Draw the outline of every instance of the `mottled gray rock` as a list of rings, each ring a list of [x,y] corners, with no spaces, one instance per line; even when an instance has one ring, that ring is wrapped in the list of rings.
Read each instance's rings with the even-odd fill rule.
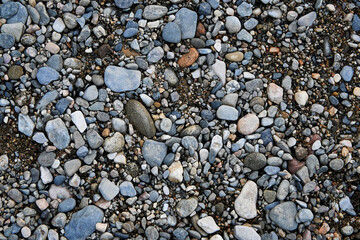
[[[154,48],[148,53],[147,58],[147,59],[149,63],[156,63],[162,59],[164,55],[164,51],[162,47],[159,46]]]
[[[51,120],[46,123],[45,131],[46,131],[48,138],[58,149],[62,149],[66,148],[69,144],[70,142],[70,138],[67,127],[66,127],[64,123],[60,118],[56,118],[56,119]]]
[[[105,151],[110,153],[115,152],[119,152],[123,150],[125,143],[124,138],[122,134],[118,132],[115,132],[113,136],[106,138],[103,145]]]
[[[116,0],[114,1],[116,6],[119,8],[123,9],[130,8],[133,4],[134,0]]]
[[[168,11],[167,7],[159,5],[149,5],[145,7],[143,13],[143,17],[148,20],[156,20],[161,18],[166,15],[167,11]]]
[[[95,206],[91,205],[87,206],[81,210],[73,214],[71,219],[69,223],[65,226],[65,237],[69,240],[84,240],[96,230],[96,223],[102,222],[104,215],[103,211],[99,208]]]
[[[225,26],[229,33],[236,33],[240,31],[241,27],[241,23],[239,19],[235,16],[227,16],[225,20]]]
[[[34,127],[35,129],[35,125],[34,123],[28,115],[24,115],[20,113],[18,119],[18,128],[19,132],[20,132],[26,135],[27,136],[31,137],[33,133]]]
[[[284,202],[274,207],[270,212],[269,216],[272,221],[277,225],[284,230],[289,231],[293,231],[297,228],[298,224],[295,219],[296,217],[297,212],[295,203],[291,202]]]
[[[216,113],[217,117],[220,119],[230,121],[235,121],[239,118],[238,117],[239,114],[237,109],[233,107],[225,105],[223,105],[219,107]]]
[[[251,153],[245,157],[244,162],[244,166],[249,168],[255,171],[262,169],[266,164],[266,158],[264,154],[260,153]]]
[[[12,35],[4,33],[0,33],[0,47],[5,49],[9,49],[14,46],[15,42],[15,38]]]
[[[118,195],[119,191],[119,187],[117,186],[112,182],[106,178],[103,178],[98,188],[100,192],[104,198],[105,200],[110,201],[113,199]]]
[[[175,209],[177,213],[180,217],[185,217],[183,218],[190,216],[191,213],[193,213],[198,205],[198,199],[194,197],[187,199],[183,199],[178,202]]]
[[[186,8],[181,8],[175,15],[175,20],[174,22],[179,25],[181,31],[182,37],[181,35],[182,39],[185,39],[194,38],[195,36],[197,25],[197,13],[193,11]]]
[[[236,239],[241,240],[261,240],[261,238],[257,232],[251,227],[245,226],[235,226],[234,231],[234,235]]]
[[[298,19],[298,25],[301,26],[311,26],[313,24],[317,17],[317,15],[315,11],[314,11],[312,12],[311,12],[303,16]]]
[[[92,129],[91,129],[87,131],[86,136],[89,146],[93,149],[97,149],[103,144],[104,140],[96,130]]]
[[[105,70],[104,77],[104,79],[106,86],[115,92],[120,92],[131,91],[135,90],[140,86],[141,80],[141,72],[137,70],[131,70],[121,67],[112,66],[108,66]]]
[[[235,201],[234,206],[236,213],[241,217],[247,219],[251,219],[255,218],[257,214],[256,207],[257,195],[258,191],[257,186],[253,181],[249,180],[247,182],[242,189],[240,194]]]
[[[47,85],[51,83],[51,82],[59,79],[60,75],[56,70],[50,67],[41,67],[38,71],[36,76],[39,83],[43,85]]]
[[[167,147],[165,143],[159,142],[152,140],[145,140],[142,149],[143,156],[147,163],[152,167],[157,166],[161,166],[162,162],[167,154]]]
[[[20,23],[13,23],[11,24],[6,24],[2,25],[1,30],[2,33],[4,33],[12,35],[15,39],[16,42],[19,42],[22,35],[23,35],[25,28],[24,24]]]

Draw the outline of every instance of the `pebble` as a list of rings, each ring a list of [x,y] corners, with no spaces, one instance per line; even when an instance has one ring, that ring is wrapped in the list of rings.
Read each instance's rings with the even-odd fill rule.
[[[136,195],[137,194],[135,189],[132,183],[127,181],[125,181],[120,184],[120,194],[127,197],[135,197]]]
[[[172,22],[168,22],[164,27],[162,33],[162,37],[166,42],[173,43],[180,43],[181,39],[181,30],[177,23]]]
[[[229,33],[236,33],[240,31],[241,29],[241,23],[239,19],[235,16],[227,16],[225,20],[225,26]]]
[[[177,204],[175,209],[178,215],[181,217],[185,218],[191,215],[195,210],[198,205],[198,201],[196,198],[192,197],[192,198],[185,199],[181,199]]]
[[[259,118],[254,114],[248,114],[241,118],[240,118],[237,124],[237,129],[239,133],[245,135],[249,135],[255,132],[258,128],[260,124]]]
[[[45,129],[46,132],[49,140],[59,149],[64,149],[69,145],[70,141],[70,137],[67,128],[64,123],[60,118],[56,118],[56,119],[48,121],[46,124]]]
[[[143,13],[143,17],[148,20],[152,20],[151,21],[159,19],[166,15],[166,14],[168,11],[167,7],[159,5],[149,5],[145,7]]]
[[[260,153],[251,153],[245,157],[244,161],[244,165],[252,170],[256,171],[261,169],[265,167],[266,165],[266,158],[264,154]]]
[[[34,122],[31,119],[28,115],[24,115],[20,113],[18,119],[18,128],[19,132],[20,132],[26,135],[27,136],[31,137],[33,133],[35,126]]]
[[[303,16],[298,19],[298,25],[301,26],[309,26],[313,25],[313,24],[317,17],[317,13],[314,11],[312,12],[311,12]]]
[[[234,229],[234,235],[236,239],[241,240],[258,240],[262,239],[258,233],[251,227],[246,226],[242,226],[237,225]]]
[[[207,216],[207,217],[202,218],[197,221],[197,223],[207,234],[211,234],[220,230],[220,228],[219,227],[211,216]]]
[[[122,134],[118,132],[115,132],[113,136],[109,137],[106,138],[103,145],[105,151],[111,153],[115,152],[119,152],[123,150],[125,143],[124,138]]]
[[[102,222],[104,215],[103,211],[99,208],[95,206],[91,205],[90,205],[73,214],[70,221],[65,227],[65,237],[70,240],[81,239],[85,239],[89,236],[95,231],[96,227],[96,223]]]
[[[217,110],[216,114],[219,119],[230,121],[236,121],[238,118],[238,114],[239,116],[237,109],[234,109],[236,108],[230,106],[222,105]]]
[[[147,163],[152,167],[156,166],[160,167],[164,159],[167,154],[167,146],[163,143],[152,140],[145,140],[142,149],[143,156]]]
[[[238,215],[243,218],[248,219],[252,219],[256,217],[257,215],[256,203],[257,199],[258,189],[257,185],[253,181],[249,180],[243,187],[240,194],[236,199],[234,205],[235,210]]]
[[[181,32],[181,38],[184,39],[190,39],[195,37],[196,30],[197,26],[197,13],[187,8],[182,8],[175,14],[175,18],[174,23],[178,24],[180,28]]]
[[[340,73],[341,76],[344,81],[349,82],[351,81],[353,76],[354,72],[353,68],[350,66],[344,66]]]
[[[58,80],[60,78],[60,74],[54,69],[50,67],[43,67],[39,69],[36,76],[39,83],[43,85],[47,85],[54,81]]]
[[[267,95],[270,101],[274,102],[276,104],[280,104],[283,100],[283,88],[279,86],[274,83],[270,83],[267,90]]]
[[[295,101],[296,101],[298,105],[303,106],[305,106],[307,102],[309,97],[306,91],[298,91],[300,92],[296,92],[294,96],[295,96]]]
[[[119,193],[120,189],[112,182],[106,178],[103,178],[101,181],[101,182],[98,187],[100,192],[106,201],[110,201],[116,197]]]
[[[291,231],[295,230],[298,226],[298,224],[295,219],[296,217],[297,212],[295,203],[291,202],[283,202],[276,206],[271,210],[269,215],[270,219],[282,229],[287,231]]]
[[[184,173],[183,167],[180,161],[174,161],[169,167],[169,174],[168,179],[172,182],[177,183],[181,183],[183,180],[183,171]]]
[[[146,137],[151,138],[155,135],[156,131],[155,126],[153,120],[145,107],[139,102],[135,100],[131,100],[129,101],[128,101],[125,107],[127,117],[136,130],[137,130]]]
[[[0,33],[0,47],[5,49],[9,49],[13,47],[15,44],[15,39],[12,35],[4,33]]]

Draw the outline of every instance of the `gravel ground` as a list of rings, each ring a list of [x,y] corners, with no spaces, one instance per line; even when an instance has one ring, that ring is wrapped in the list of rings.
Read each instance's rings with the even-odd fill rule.
[[[114,0],[50,0],[46,1],[24,0],[17,1],[1,0],[0,8],[0,239],[68,240],[95,239],[162,239],[256,240],[299,239],[360,239],[360,151],[360,79],[360,0],[286,0]]]

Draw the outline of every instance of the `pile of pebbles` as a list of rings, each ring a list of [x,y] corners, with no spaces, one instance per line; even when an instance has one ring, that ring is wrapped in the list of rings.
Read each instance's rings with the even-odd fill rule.
[[[0,239],[70,239],[149,239],[271,240],[284,239],[360,239],[360,164],[359,160],[360,138],[359,130],[360,70],[360,1],[302,0],[99,0],[22,0],[16,1],[2,0],[0,6],[0,124],[14,130],[15,137],[28,139],[42,151],[28,156],[21,155],[22,148],[12,152],[0,148]]]

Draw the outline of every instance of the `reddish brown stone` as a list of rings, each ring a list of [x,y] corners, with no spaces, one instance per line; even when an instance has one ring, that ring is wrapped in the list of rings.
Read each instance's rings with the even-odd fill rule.
[[[202,23],[199,23],[197,27],[196,36],[198,37],[205,34],[206,32],[205,28]]]
[[[97,55],[101,58],[104,58],[105,56],[110,55],[112,54],[112,50],[109,44],[103,44],[102,47],[101,45],[97,51]]]
[[[293,158],[292,160],[288,161],[288,171],[292,174],[294,174],[305,165],[305,162],[301,162]]]
[[[190,48],[189,51],[189,53],[183,55],[183,56],[179,58],[178,63],[181,68],[189,67],[190,66],[196,61],[199,56],[199,55],[198,51],[194,48]]]

